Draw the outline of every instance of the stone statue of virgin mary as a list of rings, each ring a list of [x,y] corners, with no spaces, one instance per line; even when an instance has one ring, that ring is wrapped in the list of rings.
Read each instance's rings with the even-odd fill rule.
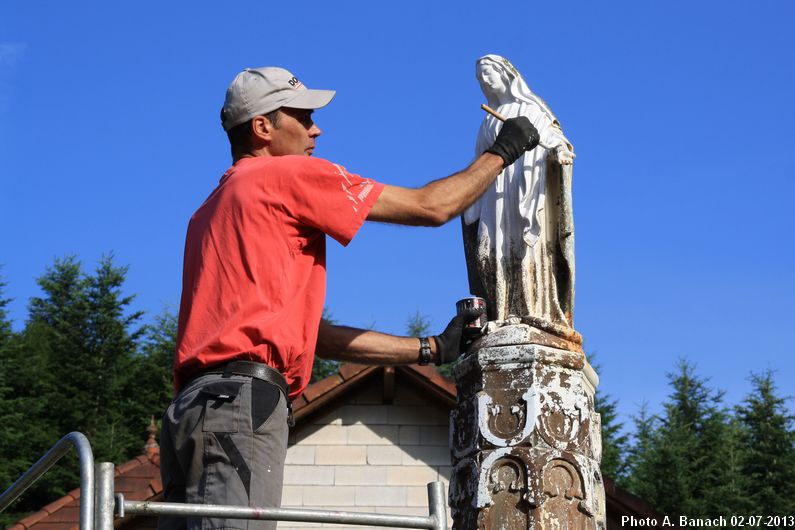
[[[526,115],[539,131],[541,142],[534,150],[527,152],[512,165],[506,168],[480,199],[465,211],[462,219],[465,251],[471,292],[486,299],[490,320],[504,320],[511,316],[516,316],[548,330],[573,329],[574,273],[574,239],[571,200],[571,172],[574,155],[572,146],[564,135],[556,118],[543,100],[531,91],[519,73],[507,59],[496,55],[486,55],[476,62],[476,76],[491,107],[506,118]],[[494,141],[501,126],[501,121],[487,114],[477,135],[476,156],[485,151]]]

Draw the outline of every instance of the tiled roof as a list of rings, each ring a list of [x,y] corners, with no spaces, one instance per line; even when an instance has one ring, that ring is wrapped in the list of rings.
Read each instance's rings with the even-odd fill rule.
[[[385,370],[384,367],[345,363],[340,366],[338,372],[309,386],[301,396],[292,403],[295,416],[298,421],[333,401],[339,396],[349,391],[367,378]],[[452,407],[455,403],[456,391],[454,383],[440,374],[433,366],[408,365],[395,367],[399,372],[415,383],[419,384],[423,389],[437,396],[446,404]]]
[[[382,367],[362,365],[350,363],[341,364],[337,372],[309,386],[299,398],[293,401],[293,410],[297,421],[310,414],[343,393],[349,390],[369,375],[381,369]]]

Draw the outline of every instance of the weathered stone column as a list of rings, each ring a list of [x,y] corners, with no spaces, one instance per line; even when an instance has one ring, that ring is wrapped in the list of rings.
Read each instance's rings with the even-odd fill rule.
[[[593,395],[599,380],[582,352],[580,336],[572,331],[564,338],[526,324],[514,324],[501,327],[485,335],[471,346],[469,356],[455,369],[459,403],[451,414],[451,445],[454,468],[450,486],[450,499],[455,529],[605,529],[604,487],[599,467],[601,458],[600,417],[594,410]]]

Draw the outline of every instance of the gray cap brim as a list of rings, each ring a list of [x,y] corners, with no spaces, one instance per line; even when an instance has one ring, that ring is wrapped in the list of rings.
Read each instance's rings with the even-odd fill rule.
[[[297,91],[294,97],[285,102],[280,106],[285,107],[301,109],[319,109],[329,104],[335,95],[337,91],[329,90],[306,89]]]

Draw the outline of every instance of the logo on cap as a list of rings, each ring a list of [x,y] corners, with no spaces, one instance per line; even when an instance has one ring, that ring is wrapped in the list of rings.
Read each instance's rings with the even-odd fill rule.
[[[302,84],[294,75],[288,82],[294,89],[299,89],[302,85]]]

